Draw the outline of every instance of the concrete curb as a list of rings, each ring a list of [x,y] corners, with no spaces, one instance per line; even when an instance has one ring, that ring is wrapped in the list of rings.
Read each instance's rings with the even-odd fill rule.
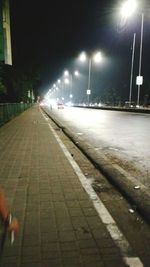
[[[93,109],[108,110],[115,111],[128,112],[137,113],[141,113],[150,114],[150,109],[148,108],[138,108],[140,109],[136,108],[123,108],[107,106],[105,107],[89,106],[75,106],[73,107],[84,108]]]
[[[150,193],[148,189],[142,184],[116,164],[110,164],[110,163],[107,158],[93,150],[91,146],[80,137],[75,136],[68,128],[63,125],[51,114],[46,110],[42,109],[54,122],[57,126],[63,130],[63,131],[88,158],[106,177],[109,181],[115,185],[140,213],[149,223],[150,221]]]

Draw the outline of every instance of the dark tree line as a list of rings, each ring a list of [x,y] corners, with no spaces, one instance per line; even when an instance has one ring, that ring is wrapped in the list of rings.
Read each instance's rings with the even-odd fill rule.
[[[17,102],[28,102],[32,101],[31,96],[35,95],[34,96],[35,100],[36,99],[38,94],[38,88],[40,84],[40,76],[36,68],[30,67],[29,68],[24,70],[22,69],[0,63],[0,103]]]

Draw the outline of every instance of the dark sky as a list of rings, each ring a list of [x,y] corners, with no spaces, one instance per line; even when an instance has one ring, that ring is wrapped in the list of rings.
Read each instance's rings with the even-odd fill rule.
[[[104,84],[107,79],[110,85],[112,77],[111,70],[117,68],[117,64],[121,64],[123,73],[127,69],[126,64],[130,64],[131,54],[131,49],[133,33],[136,29],[137,33],[137,60],[138,62],[138,57],[140,25],[140,19],[138,16],[134,21],[130,21],[130,28],[127,24],[123,31],[119,31],[117,26],[119,22],[116,16],[118,4],[119,0],[82,0],[78,1],[56,0],[55,1],[47,0],[40,1],[34,0],[10,0],[11,12],[12,37],[13,59],[14,66],[21,66],[19,67],[35,65],[41,74],[43,88],[47,88],[60,76],[64,69],[68,67],[78,55],[83,50],[90,52],[99,49],[103,50],[109,63],[108,73],[105,65]],[[145,42],[144,40],[145,51],[149,46],[150,35],[148,30],[148,26],[150,30],[150,22],[146,17],[145,30]],[[127,75],[129,75],[129,70],[127,70]],[[147,54],[144,59],[147,60]]]

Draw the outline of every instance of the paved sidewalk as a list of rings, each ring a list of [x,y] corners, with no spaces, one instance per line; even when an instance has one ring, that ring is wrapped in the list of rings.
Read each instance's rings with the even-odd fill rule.
[[[4,187],[10,207],[20,223],[20,233],[13,246],[10,246],[9,240],[7,240],[1,260],[0,266],[5,267],[107,267],[123,267],[127,266],[123,261],[119,251],[107,230],[98,215],[89,197],[83,188],[78,178],[73,169],[40,111],[34,106],[0,128],[0,184]]]

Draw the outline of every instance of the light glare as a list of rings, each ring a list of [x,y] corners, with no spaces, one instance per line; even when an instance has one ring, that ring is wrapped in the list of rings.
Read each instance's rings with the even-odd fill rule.
[[[125,18],[127,18],[131,16],[135,11],[137,7],[137,3],[136,0],[127,0],[126,2],[122,4],[121,11],[121,16]]]
[[[69,79],[67,78],[65,78],[64,82],[66,83],[64,84],[69,84]]]
[[[93,58],[95,63],[97,63],[101,62],[102,58],[102,56],[100,52],[97,52],[94,56]]]
[[[65,77],[69,76],[69,71],[67,70],[64,71],[64,76],[67,76]]]
[[[75,76],[79,76],[79,72],[77,70],[74,72]]]
[[[79,59],[81,62],[85,62],[87,57],[85,52],[82,52],[79,57]]]

